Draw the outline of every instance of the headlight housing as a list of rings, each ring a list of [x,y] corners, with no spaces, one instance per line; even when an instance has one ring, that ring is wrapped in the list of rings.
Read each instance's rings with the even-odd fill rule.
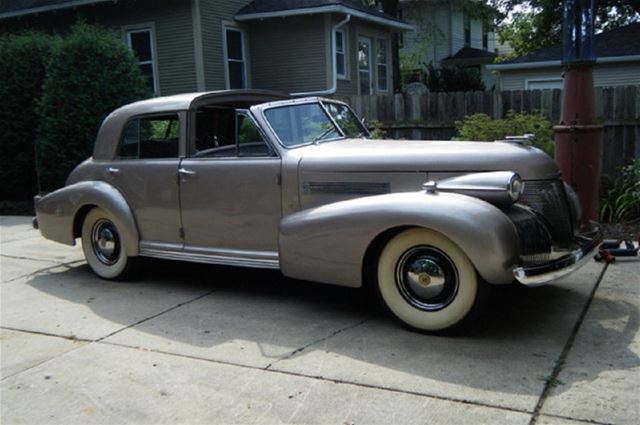
[[[428,182],[422,187],[429,193],[446,192],[457,193],[478,198],[501,207],[507,207],[518,201],[522,194],[524,189],[524,183],[520,176],[516,173],[511,171],[497,171],[491,172],[473,173],[454,177],[435,182]]]
[[[514,173],[509,181],[507,188],[508,195],[514,203],[518,201],[524,190],[524,183],[518,173]]]

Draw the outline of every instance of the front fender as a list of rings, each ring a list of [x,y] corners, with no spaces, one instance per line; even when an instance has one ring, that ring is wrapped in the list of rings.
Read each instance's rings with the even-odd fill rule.
[[[280,222],[280,264],[283,274],[294,278],[357,287],[362,285],[363,264],[366,251],[377,236],[390,229],[401,227],[424,227],[441,233],[458,245],[467,255],[482,277],[490,283],[508,283],[513,281],[512,268],[519,262],[519,242],[515,227],[503,212],[487,202],[468,196],[452,193],[416,193],[396,193],[348,200],[301,211],[286,217]]]
[[[106,182],[98,181],[84,181],[61,188],[36,200],[35,208],[40,231],[45,238],[68,245],[75,245],[74,224],[77,215],[83,207],[92,206],[97,206],[110,213],[114,218],[114,223],[120,230],[122,240],[127,254],[133,256],[138,255],[139,249],[139,235],[133,214],[123,195],[114,187]]]

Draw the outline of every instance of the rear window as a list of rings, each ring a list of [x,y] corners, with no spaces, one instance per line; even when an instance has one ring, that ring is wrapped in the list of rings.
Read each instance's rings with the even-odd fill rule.
[[[147,159],[178,158],[178,151],[180,128],[179,119],[177,114],[169,114],[167,115],[148,117],[143,117],[130,120],[126,125],[122,134],[118,150],[117,159]]]

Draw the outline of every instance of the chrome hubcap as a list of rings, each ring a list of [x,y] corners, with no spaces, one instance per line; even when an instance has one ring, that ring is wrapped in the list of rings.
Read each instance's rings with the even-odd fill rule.
[[[459,284],[457,270],[452,260],[443,252],[436,248],[428,246],[419,246],[410,249],[401,256],[396,268],[396,284],[403,298],[414,307],[426,311],[438,311],[451,303],[457,294]]]
[[[116,263],[120,254],[120,239],[115,225],[110,221],[106,219],[101,219],[95,223],[92,229],[92,246],[95,254],[99,261],[106,265],[112,265]]]

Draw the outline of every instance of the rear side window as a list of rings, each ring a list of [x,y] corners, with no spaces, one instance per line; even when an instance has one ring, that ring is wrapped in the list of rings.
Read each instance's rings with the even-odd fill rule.
[[[180,132],[178,114],[170,114],[168,115],[138,118],[129,121],[124,128],[118,150],[118,159],[148,159],[177,158],[178,154],[179,136]]]

